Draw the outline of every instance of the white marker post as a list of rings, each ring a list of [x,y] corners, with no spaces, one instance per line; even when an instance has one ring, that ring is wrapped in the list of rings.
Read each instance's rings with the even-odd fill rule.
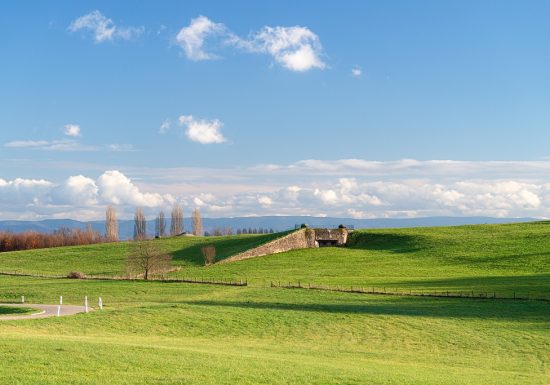
[[[63,298],[61,294],[60,298],[59,303],[57,310],[57,317],[59,317],[61,312],[61,306],[63,302]]]
[[[23,296],[25,295],[21,296],[21,303],[25,303],[25,296]]]
[[[103,308],[103,302],[101,297],[99,297],[98,304],[100,310],[104,309]]]
[[[85,296],[85,313],[88,313],[88,298],[89,297]]]

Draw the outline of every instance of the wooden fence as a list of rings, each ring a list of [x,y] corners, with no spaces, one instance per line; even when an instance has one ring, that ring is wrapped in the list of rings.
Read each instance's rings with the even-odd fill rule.
[[[172,278],[160,276],[155,276],[145,280],[142,278],[120,277],[116,276],[94,275],[86,275],[85,277],[77,279],[88,280],[101,280],[124,281],[150,281],[172,283],[183,283],[204,284],[230,286],[248,286],[247,280],[239,279],[241,280],[227,279],[221,278],[217,279],[209,278],[188,278],[184,277],[180,278]],[[67,275],[59,275],[38,273],[34,273],[14,271],[10,272],[1,270],[0,275],[11,276],[30,277],[56,279],[74,279],[72,278],[68,278]]]
[[[550,297],[540,295],[531,293],[521,293],[513,292],[505,293],[493,291],[459,290],[438,290],[394,288],[378,287],[341,286],[316,285],[311,283],[305,284],[299,283],[284,283],[271,281],[270,287],[293,289],[298,289],[315,290],[337,292],[377,295],[428,297],[462,298],[479,299],[486,299],[527,300],[532,300],[550,302]]]

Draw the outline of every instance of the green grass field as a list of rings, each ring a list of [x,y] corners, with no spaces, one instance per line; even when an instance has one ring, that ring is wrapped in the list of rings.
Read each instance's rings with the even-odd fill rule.
[[[22,315],[36,313],[37,311],[38,310],[30,308],[24,307],[18,307],[0,306],[0,316],[13,315]]]
[[[82,304],[85,294],[94,301],[101,295],[107,308],[70,317],[0,322],[0,379],[7,384],[409,384],[548,384],[550,380],[550,303],[542,301],[527,301],[383,296],[267,287],[270,280],[316,282],[334,285],[397,285],[401,287],[494,288],[513,290],[527,289],[542,296],[549,296],[550,224],[546,223],[526,224],[356,231],[349,248],[335,249],[301,250],[228,264],[201,267],[200,245],[215,242],[219,253],[224,257],[267,240],[257,236],[241,236],[206,239],[175,238],[158,241],[175,255],[173,263],[182,267],[181,275],[212,277],[245,277],[252,283],[249,287],[240,287],[137,281],[96,281],[0,276],[0,302],[14,301],[24,294],[28,303],[55,303],[61,293],[66,304]],[[0,269],[65,274],[72,269],[92,273],[118,274],[124,267],[124,244],[107,244],[84,247],[0,254]]]

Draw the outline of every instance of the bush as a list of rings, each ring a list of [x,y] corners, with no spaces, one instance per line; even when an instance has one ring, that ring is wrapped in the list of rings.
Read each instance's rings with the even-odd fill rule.
[[[82,272],[74,271],[72,272],[70,272],[67,276],[67,278],[74,279],[84,279],[86,278],[86,274]]]
[[[203,247],[202,248],[201,250],[202,252],[205,264],[207,266],[215,263],[216,257],[216,251],[215,246],[211,245]]]

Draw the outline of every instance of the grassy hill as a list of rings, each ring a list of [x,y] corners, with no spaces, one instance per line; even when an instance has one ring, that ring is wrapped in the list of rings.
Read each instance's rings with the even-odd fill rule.
[[[547,384],[550,379],[550,303],[538,301],[377,296],[370,295],[271,288],[264,284],[270,280],[302,280],[336,285],[385,284],[418,287],[452,286],[457,287],[527,288],[548,295],[550,223],[358,231],[352,236],[350,248],[300,250],[227,264],[201,267],[200,245],[214,242],[222,257],[269,240],[256,235],[213,238],[174,238],[157,241],[174,254],[174,264],[184,267],[178,274],[215,277],[249,277],[251,287],[232,287],[155,282],[95,281],[0,276],[0,301],[12,301],[25,294],[28,303],[54,303],[62,293],[65,303],[80,304],[86,294],[92,302],[102,295],[106,309],[76,316],[35,320],[0,322],[0,379],[9,384],[310,384],[322,385],[335,384]],[[123,268],[124,243],[0,254],[0,270],[29,268],[35,271],[65,273],[71,270],[116,274]]]
[[[124,273],[129,242],[118,242],[79,246],[52,248],[0,253],[0,271],[15,271],[64,275],[71,271],[81,271],[87,274],[106,275],[119,275]],[[185,236],[151,240],[150,242],[157,244],[159,248],[173,256],[173,266],[196,267],[203,265],[203,259],[200,248],[206,245],[215,245],[217,252],[217,259],[220,260],[243,251],[260,245],[281,236],[286,233],[276,233],[274,234],[229,236],[217,237],[189,237]]]
[[[516,224],[421,228],[359,230],[353,233],[347,248],[304,249],[204,268],[200,248],[210,243],[216,246],[219,260],[269,241],[283,234],[229,236],[225,237],[177,237],[151,241],[173,255],[173,265],[183,268],[174,277],[222,278],[247,279],[251,285],[267,286],[272,281],[348,287],[373,287],[402,290],[439,290],[487,292],[511,295],[550,296],[550,222],[517,223]],[[64,275],[73,270],[82,271],[87,274],[110,275],[123,274],[128,242],[0,253],[0,271],[16,271]]]

